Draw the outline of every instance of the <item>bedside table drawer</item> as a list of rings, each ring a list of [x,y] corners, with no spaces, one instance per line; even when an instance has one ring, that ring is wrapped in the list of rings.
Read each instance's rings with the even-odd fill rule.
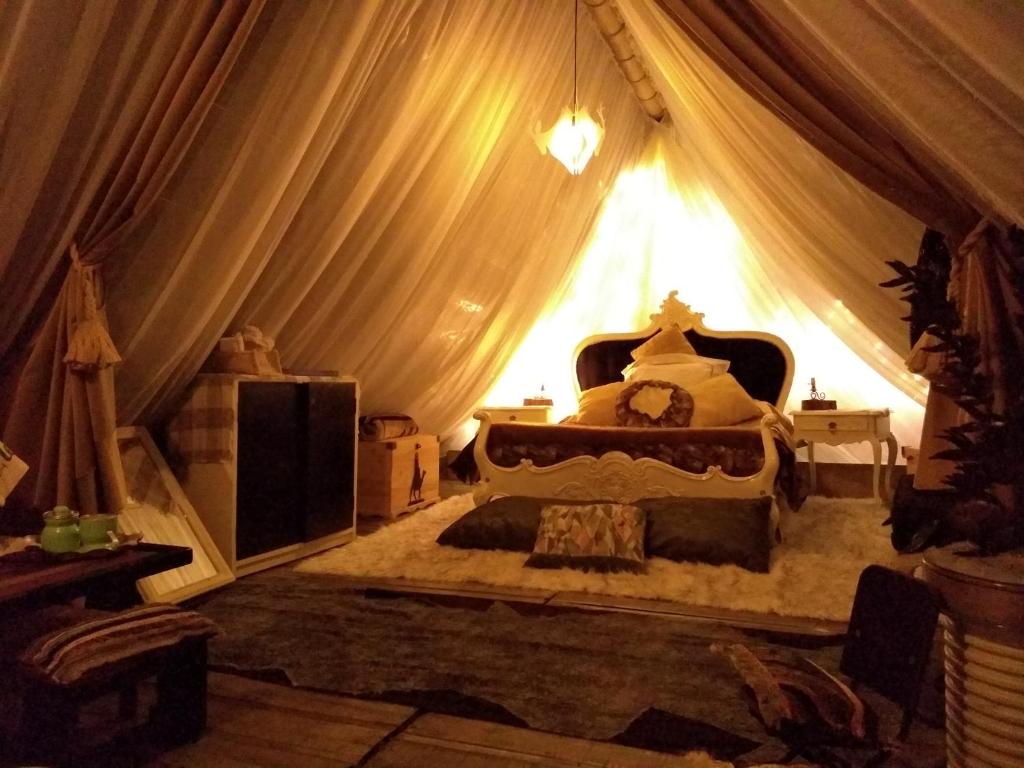
[[[796,428],[800,430],[830,432],[855,431],[874,431],[875,417],[866,415],[860,416],[826,415],[800,415],[794,420]]]
[[[490,415],[492,422],[511,422],[544,423],[550,421],[550,406],[495,406],[489,407],[485,406],[477,410],[485,411]]]

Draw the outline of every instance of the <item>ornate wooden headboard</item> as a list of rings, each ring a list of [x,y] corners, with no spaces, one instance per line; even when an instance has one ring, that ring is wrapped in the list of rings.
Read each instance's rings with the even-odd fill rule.
[[[790,348],[781,338],[769,333],[754,331],[713,331],[703,326],[703,313],[696,313],[676,298],[677,291],[672,291],[661,306],[661,312],[651,315],[651,324],[645,329],[629,333],[605,334],[588,337],[576,349],[574,364],[578,391],[622,380],[621,370],[632,362],[630,351],[664,328],[679,327],[700,356],[730,360],[729,371],[753,398],[775,404],[780,409],[784,407],[793,379],[794,360]]]

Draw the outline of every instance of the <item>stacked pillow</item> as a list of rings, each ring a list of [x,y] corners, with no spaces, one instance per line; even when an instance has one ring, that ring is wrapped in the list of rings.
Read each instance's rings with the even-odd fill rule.
[[[647,357],[624,368],[622,374],[627,381],[656,380],[668,381],[681,387],[686,388],[727,372],[730,362],[686,353],[667,353]]]
[[[731,426],[760,416],[762,411],[734,377],[728,374],[729,361],[699,356],[679,328],[673,326],[663,330],[630,352],[634,362],[622,371],[625,381],[612,383],[586,390],[581,395],[576,423],[590,426],[699,427]]]

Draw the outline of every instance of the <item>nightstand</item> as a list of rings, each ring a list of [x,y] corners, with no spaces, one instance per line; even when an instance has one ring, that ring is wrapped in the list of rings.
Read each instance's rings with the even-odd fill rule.
[[[885,485],[888,492],[892,471],[896,461],[897,442],[890,428],[890,413],[888,409],[851,411],[833,410],[791,411],[795,429],[795,437],[807,443],[811,491],[815,491],[816,481],[814,443],[821,442],[835,446],[866,441],[872,445],[874,462],[873,473],[873,497],[879,499],[879,479],[881,464],[881,441],[886,442],[888,451]]]
[[[518,406],[482,406],[477,410],[488,412],[493,423],[506,422],[549,423],[551,415],[551,406],[543,405],[537,405],[529,406],[522,405]]]

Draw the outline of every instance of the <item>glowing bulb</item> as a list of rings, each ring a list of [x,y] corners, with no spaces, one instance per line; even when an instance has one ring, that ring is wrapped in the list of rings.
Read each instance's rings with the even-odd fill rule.
[[[604,131],[603,126],[594,121],[585,108],[578,110],[575,114],[567,107],[554,126],[548,131],[537,135],[537,142],[542,152],[549,153],[563,164],[572,175],[580,175],[593,155],[597,155]]]

